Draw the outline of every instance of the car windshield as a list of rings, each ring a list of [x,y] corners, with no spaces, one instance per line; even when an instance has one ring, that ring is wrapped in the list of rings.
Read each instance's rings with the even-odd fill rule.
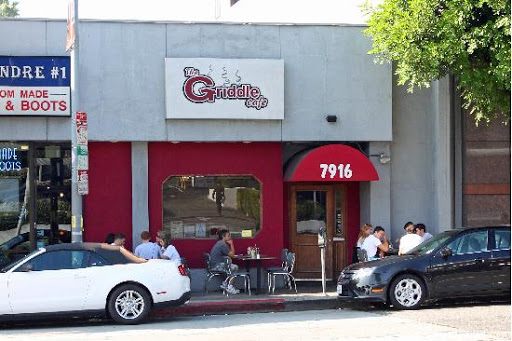
[[[16,266],[22,262],[29,256],[35,253],[39,252],[39,250],[35,250],[35,251],[12,263],[1,269],[0,272],[4,273],[8,271]]]
[[[433,237],[429,239],[423,243],[412,249],[405,254],[424,255],[429,254],[440,246],[444,243],[454,235],[453,230],[448,232],[444,232]]]

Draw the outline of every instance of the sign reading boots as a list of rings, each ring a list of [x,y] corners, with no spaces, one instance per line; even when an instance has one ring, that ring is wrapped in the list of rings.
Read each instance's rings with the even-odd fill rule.
[[[284,119],[284,60],[245,59],[167,58],[165,62],[166,72],[166,117],[171,119]]]

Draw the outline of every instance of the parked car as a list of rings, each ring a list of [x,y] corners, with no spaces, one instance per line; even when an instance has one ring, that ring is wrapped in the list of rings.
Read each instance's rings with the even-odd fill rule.
[[[450,230],[433,237],[401,256],[392,256],[373,261],[357,263],[345,268],[339,276],[337,290],[339,300],[361,300],[378,301],[391,304],[397,309],[416,309],[425,301],[447,298],[506,295],[510,297],[511,287],[511,235],[510,226],[499,227],[482,227]]]
[[[30,235],[28,231],[15,236],[0,245],[0,268],[4,267],[11,263],[16,261],[24,257],[30,253]],[[47,244],[50,237],[51,231],[50,229],[36,229],[36,239],[38,243]],[[58,239],[59,243],[67,243],[71,242],[71,232],[66,230],[59,230]]]
[[[123,248],[106,244],[90,243],[69,243],[48,246],[35,251],[24,258],[0,271],[0,320],[35,315],[62,314],[66,316],[93,315],[108,315],[118,323],[129,324],[137,324],[145,318],[153,307],[166,306],[176,306],[186,303],[190,298],[190,279],[184,266],[175,261],[155,259],[147,261],[139,258]]]

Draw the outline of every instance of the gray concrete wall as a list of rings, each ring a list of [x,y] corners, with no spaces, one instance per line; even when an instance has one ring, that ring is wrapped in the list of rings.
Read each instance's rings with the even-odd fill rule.
[[[405,222],[424,223],[429,231],[434,234],[453,227],[453,182],[451,161],[454,157],[452,148],[453,136],[451,121],[451,98],[450,93],[447,79],[434,83],[432,88],[416,90],[412,94],[407,92],[404,86],[393,85],[393,140],[391,144],[391,224],[393,239],[402,236]]]
[[[103,141],[391,141],[391,68],[387,65],[377,65],[367,53],[371,46],[371,40],[362,34],[363,27],[335,26],[294,26],[260,25],[99,22],[87,21],[80,24],[80,109],[88,113],[90,140]],[[166,57],[253,58],[284,59],[285,68],[285,121],[255,120],[165,120],[165,90],[164,61]],[[65,55],[66,24],[62,21],[1,20],[0,31],[10,33],[0,36],[0,55],[23,56]],[[69,140],[69,118],[31,118],[1,118],[0,135],[2,140]],[[326,115],[338,115],[338,123],[326,123]]]

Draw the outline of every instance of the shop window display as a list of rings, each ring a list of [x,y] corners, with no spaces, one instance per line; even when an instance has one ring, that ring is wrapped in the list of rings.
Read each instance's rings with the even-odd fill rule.
[[[258,180],[251,176],[174,176],[169,178],[164,182],[162,190],[163,196],[163,229],[171,231],[174,239],[211,238],[217,238],[218,231],[222,229],[229,229],[233,238],[252,238],[261,230],[261,186]]]

